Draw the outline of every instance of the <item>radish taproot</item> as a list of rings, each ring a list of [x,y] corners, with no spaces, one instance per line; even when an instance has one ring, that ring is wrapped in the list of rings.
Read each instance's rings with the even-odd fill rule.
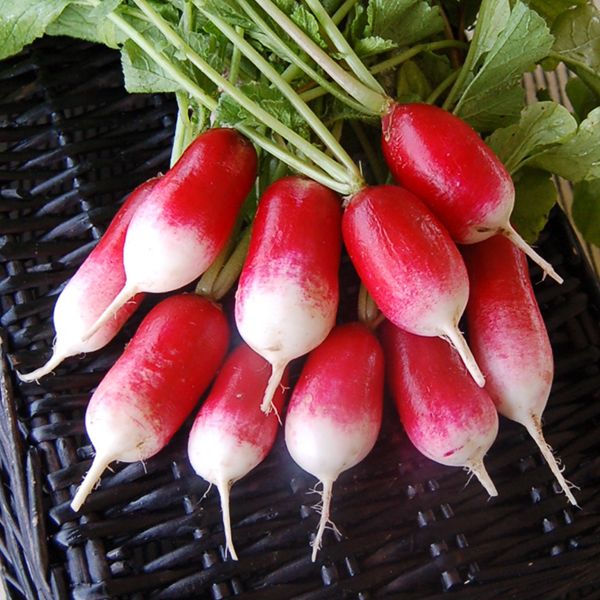
[[[475,245],[466,247],[463,250],[471,282],[471,293],[466,312],[469,334],[474,353],[486,377],[486,388],[502,415],[525,426],[537,445],[570,502],[576,506],[576,501],[542,433],[541,417],[547,403],[553,380],[554,370],[552,349],[543,318],[535,298],[525,258],[503,236],[495,236]]]
[[[490,496],[497,496],[497,491],[483,464],[483,458],[496,438],[498,430],[498,416],[494,404],[486,391],[476,385],[467,372],[455,350],[437,338],[417,336],[402,330],[388,321],[381,327],[381,336],[386,358],[386,365],[390,389],[395,401],[402,424],[413,445],[425,456],[443,465],[465,467],[478,478]]]
[[[458,326],[459,321],[467,303],[469,288],[467,271],[462,258],[453,241],[431,212],[415,195],[396,185],[370,186],[352,197],[343,217],[342,225],[344,242],[353,263],[363,283],[384,315],[397,326],[418,335],[443,337],[454,345],[477,384],[483,387],[484,379]]]
[[[154,188],[150,197],[135,213],[128,227],[123,252],[126,282],[120,292],[87,333],[88,338],[115,314],[116,310],[138,292],[164,293],[181,288],[200,276],[212,263],[229,239],[240,209],[255,180],[257,159],[255,150],[246,138],[232,129],[214,128],[200,135],[187,148],[179,160],[161,179]]]
[[[515,190],[510,175],[493,151],[467,123],[447,111],[432,105],[414,103],[404,104],[392,103],[382,118],[382,145],[386,161],[394,177],[401,185],[421,198],[431,209],[448,230],[455,241],[461,244],[472,244],[501,233],[534,260],[546,273],[561,284],[562,279],[548,262],[539,256],[523,239],[512,226],[509,220],[514,206]]]
[[[384,360],[382,350],[376,336],[364,325],[357,322],[335,327],[324,342],[310,353],[294,389],[287,410],[285,424],[285,442],[291,456],[298,465],[319,479],[322,485],[322,506],[318,529],[312,545],[312,557],[313,563],[320,547],[325,529],[330,522],[330,511],[333,484],[340,474],[363,460],[374,446],[381,426],[383,397]]]
[[[243,342],[233,350],[223,365],[206,400],[202,405],[190,432],[188,444],[188,456],[193,468],[198,475],[217,487],[220,495],[226,544],[226,550],[234,560],[238,559],[233,543],[229,505],[229,495],[232,484],[243,477],[265,459],[274,444],[279,427],[279,422],[276,415],[282,413],[284,398],[284,389],[280,385],[272,400],[277,414],[265,415],[259,407],[270,376],[270,365]],[[285,372],[283,382],[287,381]]]
[[[127,228],[135,211],[141,203],[145,201],[159,179],[153,178],[139,185],[127,198],[116,214],[103,236],[69,281],[58,297],[53,312],[53,322],[55,330],[55,338],[51,357],[43,366],[27,374],[17,374],[21,380],[27,382],[36,380],[51,372],[66,358],[82,353],[92,352],[103,347],[111,341],[138,306],[143,296],[139,294],[133,297],[116,313],[114,318],[98,330],[95,334],[84,341],[84,336],[120,291],[125,283],[125,273],[123,263],[123,247]]]
[[[93,394],[87,409],[85,419],[87,432],[96,452],[92,465],[71,504],[74,511],[79,509],[107,466],[113,461],[133,462],[150,458],[165,446],[192,410],[214,376],[225,355],[229,340],[229,328],[226,317],[218,306],[203,298],[192,294],[179,294],[163,300],[148,313],[123,353],[105,376]]]
[[[262,411],[271,411],[271,399],[286,366],[290,361],[309,352],[322,342],[335,324],[339,295],[338,272],[341,253],[341,204],[336,194],[322,185],[306,178],[291,176],[276,181],[268,188],[260,199],[253,226],[248,253],[240,278],[236,294],[235,319],[240,334],[247,344],[272,365],[272,374],[262,402]]]

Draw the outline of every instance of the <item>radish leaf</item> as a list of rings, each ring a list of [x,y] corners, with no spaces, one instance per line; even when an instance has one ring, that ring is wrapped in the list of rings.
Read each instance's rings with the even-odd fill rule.
[[[536,13],[528,8],[521,2],[517,2],[513,8],[500,33],[495,25],[488,24],[487,19],[496,19],[494,11],[488,11],[489,16],[477,26],[486,35],[475,36],[470,50],[475,58],[470,60],[470,78],[454,110],[455,114],[468,122],[479,131],[490,131],[518,120],[521,108],[524,104],[524,93],[520,83],[523,74],[548,55],[554,41],[543,19]],[[493,45],[489,43],[495,38]]]
[[[585,240],[596,245],[600,246],[600,179],[595,179],[591,181],[584,181],[576,184],[573,190],[574,194],[571,212],[574,221]]]
[[[13,55],[44,34],[49,24],[56,19],[69,4],[69,0],[46,0],[42,2],[35,0],[0,0],[0,59]]]
[[[550,147],[562,143],[575,134],[577,127],[576,121],[566,108],[554,102],[538,102],[523,109],[519,123],[496,131],[486,140],[511,173],[517,171],[522,165]]]
[[[529,243],[534,243],[547,222],[549,213],[557,199],[557,191],[550,174],[542,170],[526,168],[520,170],[514,177],[515,187],[515,205],[511,217],[511,222],[523,238]]]
[[[576,134],[563,144],[549,149],[533,159],[530,164],[556,174],[573,182],[595,179],[600,179],[600,106],[591,112],[579,126]]]

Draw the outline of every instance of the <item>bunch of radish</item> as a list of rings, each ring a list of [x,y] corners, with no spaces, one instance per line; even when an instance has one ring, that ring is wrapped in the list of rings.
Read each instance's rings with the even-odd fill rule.
[[[447,111],[423,104],[398,104],[374,86],[356,97],[369,100],[382,121],[382,152],[398,185],[367,185],[344,148],[315,122],[308,107],[302,112],[330,155],[288,133],[306,156],[321,156],[324,164],[272,181],[260,197],[235,297],[234,320],[243,342],[229,349],[229,326],[221,308],[206,298],[181,292],[160,302],[147,316],[127,347],[92,395],[85,422],[97,455],[71,506],[77,511],[110,462],[146,460],[166,445],[216,378],[190,429],[187,454],[195,472],[219,490],[226,553],[236,560],[230,505],[230,487],[267,457],[283,421],[285,445],[296,464],[316,477],[322,486],[319,524],[311,547],[314,562],[331,519],[333,486],[339,476],[365,458],[377,441],[382,419],[385,363],[390,391],[407,436],[423,455],[444,465],[464,467],[477,477],[491,497],[499,494],[483,463],[498,433],[498,412],[526,425],[572,504],[576,502],[541,434],[541,418],[552,380],[552,355],[528,277],[522,250],[558,282],[561,277],[525,243],[509,222],[514,203],[514,187],[507,171],[474,130]],[[219,128],[201,134],[167,173],[140,186],[121,209],[105,236],[60,297],[55,311],[56,341],[53,356],[45,366],[22,378],[35,379],[52,370],[65,356],[97,349],[108,342],[139,303],[140,292],[171,293],[193,282],[210,267],[230,239],[242,205],[257,179],[257,154],[248,139],[232,129]],[[363,322],[337,324],[342,240],[361,281],[385,319],[380,338]],[[308,354],[285,410],[289,363]],[[295,37],[299,45],[318,59],[322,51]],[[283,157],[286,153],[253,135],[253,140]],[[271,14],[280,14],[270,0],[258,1]],[[459,328],[466,309],[469,343]],[[226,32],[226,25],[206,14],[215,26]],[[69,312],[77,313],[77,324],[69,328]],[[301,171],[306,163],[298,159],[290,163]],[[253,52],[235,37],[241,52]],[[152,12],[148,13],[159,30],[162,24]],[[334,190],[350,190],[344,200]],[[287,16],[280,23],[288,31]],[[194,51],[181,45],[184,55]]]

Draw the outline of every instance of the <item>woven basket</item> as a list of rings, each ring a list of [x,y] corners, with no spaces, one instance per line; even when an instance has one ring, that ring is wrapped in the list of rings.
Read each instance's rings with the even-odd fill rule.
[[[6,589],[12,598],[51,599],[241,598],[267,600],[353,598],[439,599],[504,599],[600,598],[600,342],[598,281],[589,272],[566,222],[555,214],[539,247],[566,280],[561,287],[548,280],[535,287],[555,352],[556,379],[544,420],[547,439],[564,462],[567,477],[581,488],[576,494],[582,509],[570,508],[525,429],[505,420],[486,461],[500,496],[490,501],[480,485],[459,469],[446,468],[425,459],[408,442],[388,401],[384,429],[374,451],[364,462],[341,477],[334,487],[333,518],[340,532],[328,531],[317,563],[311,563],[309,544],[317,522],[315,480],[293,465],[280,439],[268,460],[232,488],[232,519],[239,562],[225,560],[218,494],[192,473],[184,451],[189,421],[166,450],[144,464],[115,464],[77,515],[68,504],[91,461],[92,450],[84,431],[83,417],[89,396],[156,298],[149,299],[118,337],[100,353],[70,359],[38,384],[20,384],[13,370],[37,368],[49,354],[53,336],[51,315],[56,295],[102,234],[123,197],[133,186],[167,166],[176,108],[170,98],[128,95],[123,89],[118,54],[86,43],[54,39],[42,40],[20,56],[0,63],[0,133],[2,304],[0,555]]]

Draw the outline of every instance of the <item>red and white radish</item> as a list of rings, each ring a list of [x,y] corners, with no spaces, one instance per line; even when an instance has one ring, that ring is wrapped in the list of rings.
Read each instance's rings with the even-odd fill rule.
[[[312,561],[316,558],[326,526],[330,523],[330,510],[333,484],[340,474],[363,460],[374,446],[381,426],[383,397],[384,360],[380,344],[372,332],[364,324],[352,323],[335,327],[325,341],[310,353],[295,387],[287,411],[285,426],[285,443],[292,457],[299,466],[319,479],[323,486],[321,516],[316,536],[312,544]]]
[[[366,188],[353,197],[343,216],[343,237],[350,257],[362,281],[384,315],[397,326],[418,335],[444,337],[455,346],[472,376],[480,386],[484,386],[484,379],[457,325],[466,306],[469,290],[468,277],[462,257],[449,235],[426,206],[413,194],[396,185],[383,185]]]
[[[158,179],[150,179],[139,186],[130,194],[114,217],[103,236],[58,296],[53,313],[53,321],[56,334],[51,357],[43,366],[27,374],[17,374],[21,380],[27,382],[36,380],[51,372],[66,358],[82,353],[92,352],[101,348],[110,342],[138,306],[143,296],[139,294],[130,299],[115,315],[113,319],[100,328],[95,334],[84,341],[84,337],[90,328],[123,287],[125,283],[125,273],[123,263],[123,247],[127,228],[135,211],[141,203],[147,199]]]
[[[449,112],[433,105],[412,103],[406,104],[392,103],[382,118],[382,146],[387,163],[394,177],[402,186],[416,194],[427,204],[448,230],[455,241],[462,244],[472,244],[498,234],[504,235],[542,267],[543,271],[561,284],[562,280],[550,264],[533,251],[511,225],[509,219],[514,206],[515,190],[510,175],[493,151],[469,125]]]
[[[260,409],[260,404],[270,376],[269,364],[246,344],[240,344],[227,358],[195,420],[188,440],[188,457],[197,474],[218,488],[221,502],[226,543],[226,549],[234,560],[238,558],[233,544],[229,503],[231,485],[243,477],[266,458],[274,443],[279,427],[277,416],[283,410],[284,390],[280,385],[272,399],[277,414],[265,415]]]
[[[148,459],[165,446],[192,410],[214,376],[225,355],[229,340],[229,328],[226,317],[218,306],[199,296],[187,293],[167,298],[154,307],[145,318],[123,353],[105,376],[92,396],[86,412],[86,429],[96,451],[92,465],[71,504],[74,511],[79,509],[107,466],[113,461],[133,462]]]
[[[498,416],[493,403],[486,390],[477,386],[467,372],[458,355],[449,345],[436,338],[417,336],[397,328],[389,321],[382,326],[382,341],[385,352],[389,383],[403,426],[409,438],[416,448],[428,458],[444,465],[465,467],[478,478],[490,496],[497,496],[497,491],[483,464],[483,458],[496,438],[498,430]]]
[[[339,296],[338,273],[341,250],[340,222],[341,218],[341,205],[336,194],[322,185],[305,178],[292,176],[278,180],[269,187],[260,199],[252,231],[248,255],[241,274],[236,295],[235,318],[240,333],[245,342],[272,365],[272,374],[262,402],[262,411],[269,412],[271,408],[271,399],[287,364],[292,360],[309,352],[322,342],[335,324]]]
[[[116,310],[138,292],[164,293],[178,289],[200,276],[212,263],[229,239],[240,209],[255,180],[257,159],[255,150],[248,140],[232,129],[209,129],[189,145],[179,160],[161,179],[154,188],[150,197],[135,213],[127,230],[124,247],[125,286],[88,332],[88,337],[114,315]]]
[[[464,254],[471,282],[471,294],[466,313],[470,338],[474,352],[486,377],[486,388],[502,415],[525,426],[536,443],[570,502],[577,504],[551,450],[543,437],[541,420],[551,389],[554,371],[552,350],[544,322],[535,298],[525,258],[503,236],[495,236],[478,244],[464,248]]]

